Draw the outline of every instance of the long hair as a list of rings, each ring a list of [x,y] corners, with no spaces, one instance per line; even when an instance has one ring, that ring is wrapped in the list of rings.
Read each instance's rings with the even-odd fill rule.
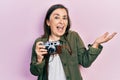
[[[60,8],[65,9],[67,13],[68,21],[67,27],[64,35],[68,36],[67,35],[71,25],[70,21],[69,12],[68,14],[68,9],[64,6],[61,4],[55,4],[57,5],[52,5],[48,10],[45,17],[44,22],[44,26],[43,24],[44,29],[44,33],[42,37],[44,38],[45,37],[49,37],[50,34],[51,36],[51,30],[49,26],[48,26],[46,21],[49,20],[51,15],[53,11]]]
[[[71,25],[69,16],[68,9],[64,6],[61,4],[58,4],[51,6],[48,10],[46,14],[46,16],[44,20],[44,26],[43,24],[44,29],[44,33],[42,37],[43,38],[48,38],[51,34],[51,30],[49,26],[47,24],[47,20],[49,20],[51,15],[53,11],[60,8],[61,10],[61,8],[66,10],[67,14],[68,22],[66,30],[64,34],[65,36],[66,37],[70,28],[70,24]],[[43,72],[43,76],[42,80],[48,80],[48,64],[50,55],[46,55],[48,56],[45,56],[45,64]],[[71,48],[69,45],[70,49],[71,49]],[[65,37],[65,39],[66,39],[66,38]]]

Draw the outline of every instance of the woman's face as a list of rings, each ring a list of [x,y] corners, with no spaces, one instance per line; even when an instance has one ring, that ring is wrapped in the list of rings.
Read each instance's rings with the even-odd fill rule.
[[[55,10],[54,10],[50,16],[50,18],[51,19],[47,20],[47,25],[50,27],[51,31],[51,36],[59,37],[63,35],[65,33],[68,23],[68,19],[66,10],[62,8],[60,8]]]

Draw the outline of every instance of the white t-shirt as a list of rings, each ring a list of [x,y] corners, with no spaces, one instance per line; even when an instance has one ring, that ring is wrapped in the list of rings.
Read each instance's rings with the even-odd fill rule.
[[[60,58],[58,54],[54,54],[56,55],[51,55],[49,61],[49,65],[48,69],[49,67],[48,72],[48,80],[66,80],[66,78],[63,68]]]

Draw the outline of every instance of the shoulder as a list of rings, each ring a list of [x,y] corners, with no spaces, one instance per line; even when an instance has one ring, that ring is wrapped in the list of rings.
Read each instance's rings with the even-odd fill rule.
[[[78,37],[79,36],[78,32],[70,30],[68,33],[68,37]]]
[[[35,43],[40,41],[45,42],[47,41],[47,38],[39,37],[37,39],[36,37]]]
[[[68,40],[74,42],[74,41],[78,41],[80,38],[79,34],[78,33],[78,32],[70,30],[69,31],[67,37]]]
[[[82,39],[78,32],[74,31],[69,30],[71,31],[68,32],[67,39],[69,40],[78,41],[82,41]]]

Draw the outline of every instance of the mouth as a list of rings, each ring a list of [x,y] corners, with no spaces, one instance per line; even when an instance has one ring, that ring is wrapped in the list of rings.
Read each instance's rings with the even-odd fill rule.
[[[64,26],[57,26],[57,29],[60,31],[64,30]]]

